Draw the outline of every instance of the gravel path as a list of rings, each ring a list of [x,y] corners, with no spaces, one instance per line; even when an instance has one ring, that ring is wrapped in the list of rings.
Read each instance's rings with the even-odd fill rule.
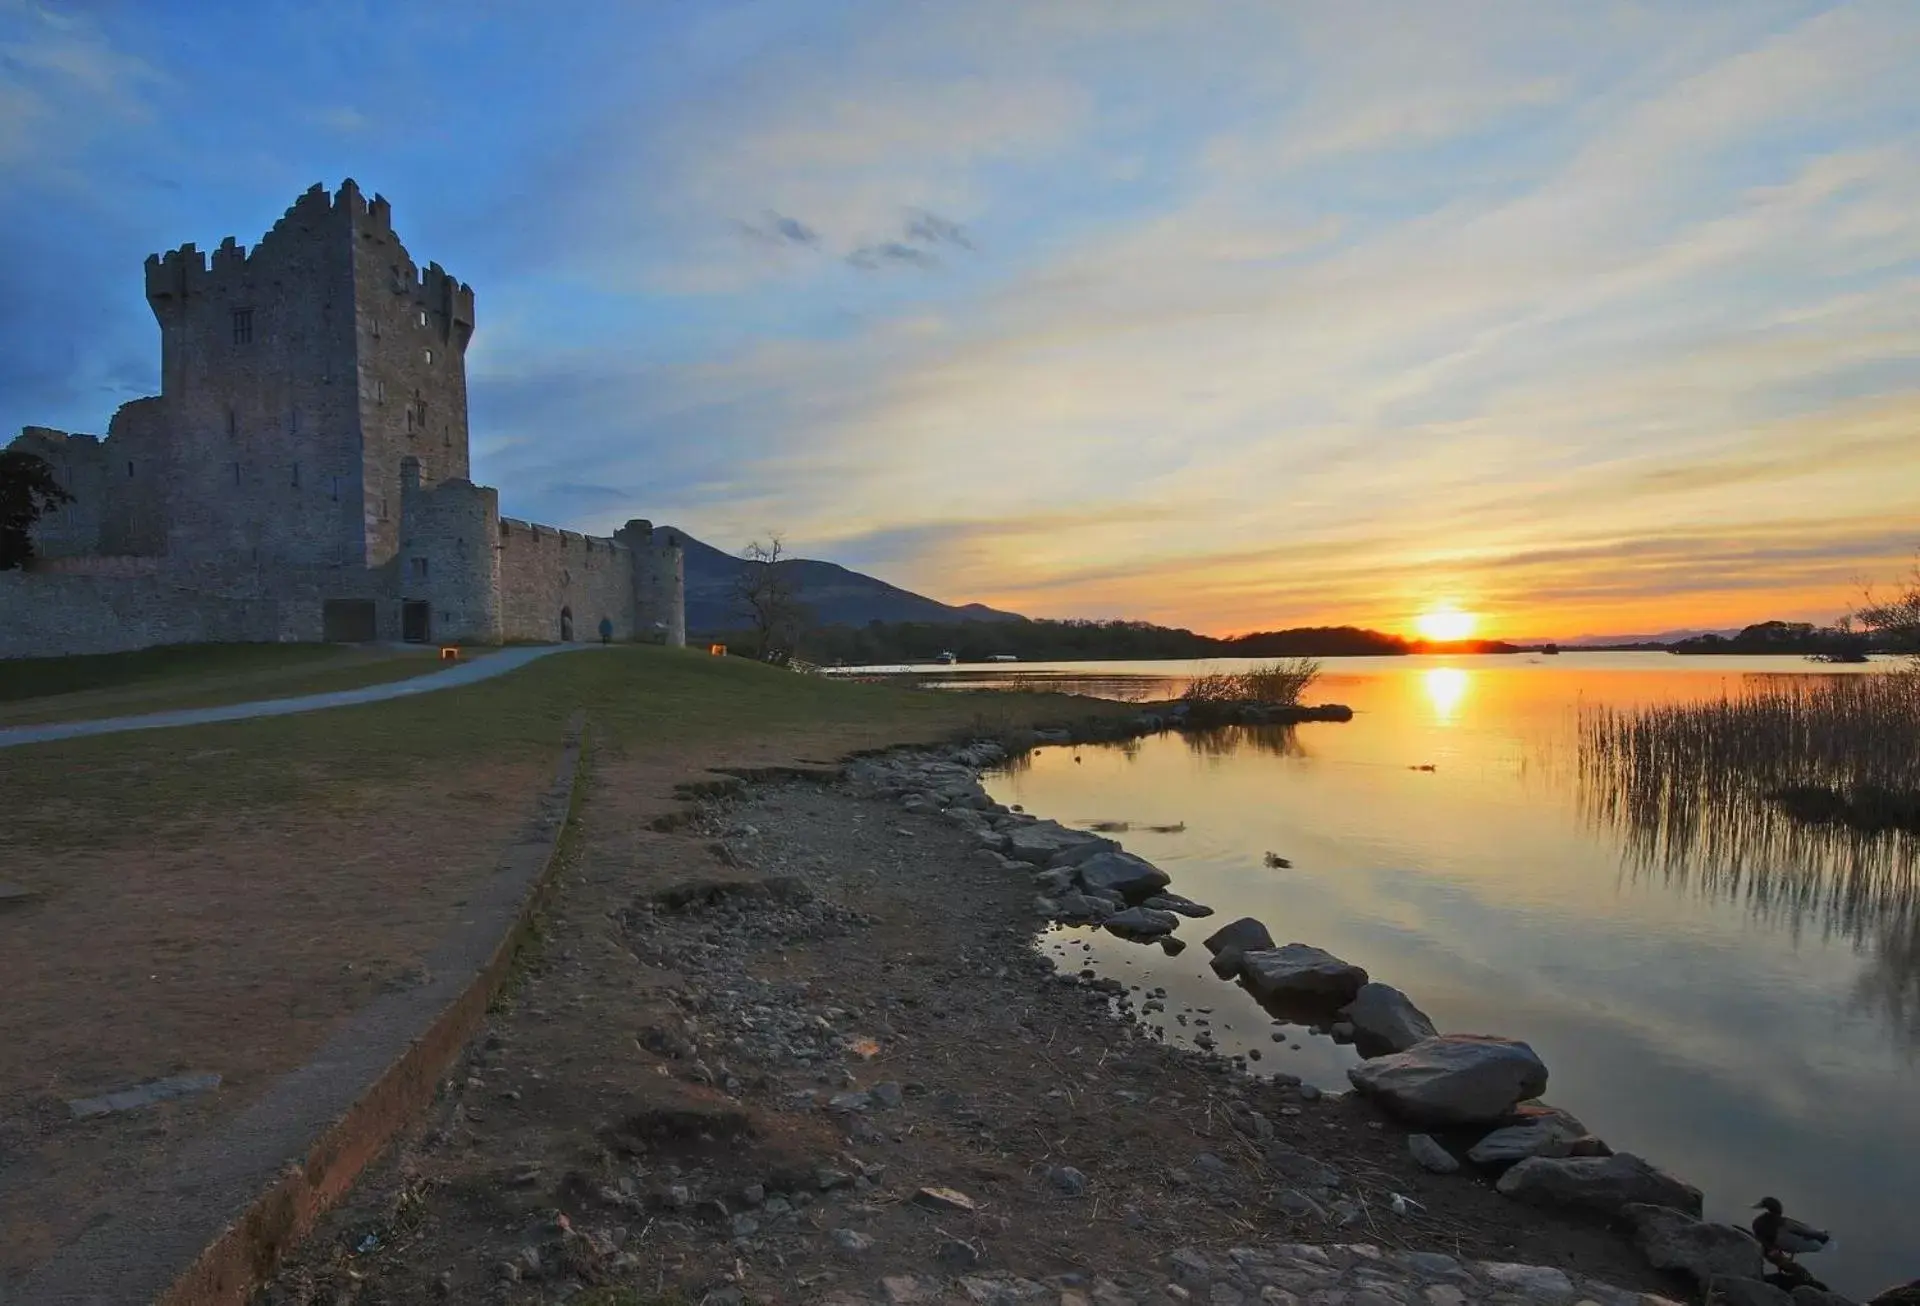
[[[545,656],[599,645],[565,644],[506,648],[475,659],[462,661],[449,668],[405,680],[319,694],[91,720],[0,729],[0,749],[91,736],[242,720],[259,717],[280,716],[381,701],[454,688],[499,676]]]

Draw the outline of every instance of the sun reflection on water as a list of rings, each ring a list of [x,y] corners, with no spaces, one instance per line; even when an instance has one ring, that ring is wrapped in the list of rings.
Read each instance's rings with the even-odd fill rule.
[[[1469,688],[1470,678],[1468,671],[1458,668],[1435,668],[1421,672],[1423,689],[1437,721],[1450,724],[1455,718]]]

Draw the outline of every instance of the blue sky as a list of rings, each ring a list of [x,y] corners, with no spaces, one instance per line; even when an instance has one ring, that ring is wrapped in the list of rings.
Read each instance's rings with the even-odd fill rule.
[[[1565,634],[1837,613],[1862,580],[1903,570],[1920,529],[1920,4],[1731,0],[1727,3],[1204,3],[1199,0],[681,3],[0,3],[0,210],[12,253],[0,278],[0,422],[100,431],[117,403],[157,389],[157,332],[141,297],[140,260],[184,241],[253,240],[314,180],[384,192],[408,247],[475,285],[480,327],[469,355],[476,479],[499,485],[509,513],[601,531],[635,515],[678,523],[724,548],[777,529],[794,545],[953,600],[980,599],[1039,615],[1134,615],[1222,630],[1339,619],[1398,628],[1440,603],[1485,613],[1490,629]]]

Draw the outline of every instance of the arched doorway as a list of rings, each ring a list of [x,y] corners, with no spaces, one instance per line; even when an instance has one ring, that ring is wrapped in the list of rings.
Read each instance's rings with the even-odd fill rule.
[[[572,642],[574,638],[573,625],[573,619],[570,606],[563,606],[560,615],[560,638],[562,642]]]

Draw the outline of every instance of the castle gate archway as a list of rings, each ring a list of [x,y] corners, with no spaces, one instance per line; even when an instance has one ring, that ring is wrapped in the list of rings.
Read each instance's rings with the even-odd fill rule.
[[[563,606],[560,615],[560,641],[565,642],[572,642],[574,638],[573,619],[570,606]]]

